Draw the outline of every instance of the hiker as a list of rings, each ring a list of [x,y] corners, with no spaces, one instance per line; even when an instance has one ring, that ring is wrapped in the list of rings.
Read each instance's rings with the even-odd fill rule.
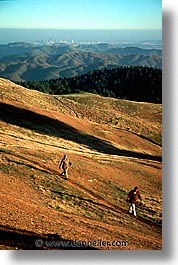
[[[69,160],[67,155],[64,155],[64,156],[61,161],[59,165],[59,169],[60,169],[62,168],[63,172],[61,174],[63,177],[64,175],[67,180],[68,176],[68,172],[69,166],[73,165],[72,164]]]
[[[134,187],[134,189],[129,192],[127,199],[127,201],[131,204],[129,208],[129,213],[132,214],[133,212],[134,217],[137,217],[135,204],[136,204],[137,199],[139,199],[142,203],[143,201],[139,191],[138,187],[136,187],[138,186]]]

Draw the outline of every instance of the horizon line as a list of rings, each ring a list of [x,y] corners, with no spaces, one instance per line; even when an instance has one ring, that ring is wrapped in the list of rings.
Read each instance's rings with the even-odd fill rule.
[[[91,28],[85,28],[87,29],[79,28],[32,28],[26,27],[28,28],[23,27],[25,28],[19,27],[20,28],[16,27],[0,27],[0,29],[9,30],[83,30],[81,31],[86,30],[94,30],[98,31],[96,30],[111,31],[162,31],[162,29],[118,29],[96,28],[97,29]]]

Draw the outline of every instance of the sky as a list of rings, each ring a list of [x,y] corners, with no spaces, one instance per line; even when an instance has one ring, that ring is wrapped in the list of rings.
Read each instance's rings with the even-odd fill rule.
[[[32,28],[37,29],[96,29],[119,30],[162,30],[162,0],[0,0],[0,28],[20,28],[27,29]]]

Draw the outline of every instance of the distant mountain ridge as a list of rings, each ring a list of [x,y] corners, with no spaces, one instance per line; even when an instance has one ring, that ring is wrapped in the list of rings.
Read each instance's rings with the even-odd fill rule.
[[[56,43],[52,45],[38,45],[22,42],[15,43],[11,43],[6,45],[0,45],[0,76],[15,81],[25,81],[32,80],[30,81],[38,80],[36,81],[54,79],[62,77],[75,77],[95,69],[112,68],[124,65],[125,66],[145,66],[158,68],[162,68],[162,51],[155,49],[143,49],[135,47],[129,47],[121,48],[117,45],[113,45],[108,43],[88,44],[87,45],[83,44],[75,46],[63,43]]]

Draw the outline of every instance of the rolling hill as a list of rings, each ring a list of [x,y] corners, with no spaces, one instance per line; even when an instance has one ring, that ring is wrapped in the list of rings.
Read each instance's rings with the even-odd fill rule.
[[[161,146],[157,139],[161,137],[161,120],[162,106],[158,104],[130,102],[131,101],[103,97],[86,93],[61,96],[44,94],[38,91],[26,89],[7,80],[0,78],[1,115],[1,156],[0,231],[0,249],[81,249],[117,249],[121,250],[148,249],[162,249],[162,179]],[[144,199],[144,205],[137,205],[138,218],[134,219],[128,212],[127,193],[137,184]],[[68,154],[72,164],[69,170],[69,179],[65,180],[60,175],[58,164],[64,154]],[[80,242],[96,242],[92,244],[83,246]],[[53,244],[58,241],[58,245]]]
[[[88,45],[81,45],[76,47],[66,44],[43,45],[43,46],[25,43],[14,43],[6,45],[0,45],[0,76],[14,81],[37,80],[35,81],[54,79],[61,77],[79,76],[95,69],[111,68],[121,66],[144,66],[162,68],[162,59],[161,50],[151,49],[144,49],[133,47],[122,48],[112,47],[113,46],[108,44]]]

